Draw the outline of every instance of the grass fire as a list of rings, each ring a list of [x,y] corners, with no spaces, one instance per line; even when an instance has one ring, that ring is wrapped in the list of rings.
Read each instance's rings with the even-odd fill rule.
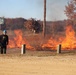
[[[76,75],[76,0],[0,0],[0,75]],[[67,2],[67,6],[66,4]]]
[[[15,35],[12,39],[9,40],[9,43],[8,48],[15,48],[19,47],[20,48],[22,44],[26,44],[26,48],[29,49],[33,49],[32,45],[31,47],[30,45],[27,41],[25,37],[23,37],[23,34],[21,30],[16,30],[14,31]]]
[[[34,34],[29,34],[21,30],[14,30],[13,32],[9,31],[11,32],[8,32],[10,38],[8,48],[20,48],[22,44],[26,44],[26,48],[30,50],[35,50],[39,49],[43,50],[46,49],[44,50],[48,49],[52,50],[56,50],[57,46],[57,45],[61,44],[62,46],[62,50],[72,50],[76,49],[76,43],[75,32],[73,28],[72,29],[72,25],[70,25],[66,27],[64,32],[61,33],[63,34],[57,33],[57,35],[53,35],[47,34],[44,40],[44,38],[43,38],[41,33],[37,34],[32,33]]]
[[[72,27],[72,25],[70,25],[66,27],[65,34],[64,36],[59,36],[59,34],[57,39],[55,36],[55,39],[51,36],[47,43],[42,46],[44,49],[46,47],[51,49],[56,50],[57,45],[60,44],[62,45],[62,50],[71,50],[76,49],[76,39],[75,32]]]

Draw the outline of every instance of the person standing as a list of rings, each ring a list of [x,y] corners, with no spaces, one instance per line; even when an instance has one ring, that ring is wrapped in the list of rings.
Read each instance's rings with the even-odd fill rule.
[[[1,46],[1,54],[6,54],[7,47],[8,43],[8,37],[7,32],[8,31],[4,30],[2,35],[0,36],[1,40],[0,38]]]

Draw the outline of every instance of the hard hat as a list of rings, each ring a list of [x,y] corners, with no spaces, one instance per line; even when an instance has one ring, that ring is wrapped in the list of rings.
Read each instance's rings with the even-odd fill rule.
[[[3,30],[3,33],[7,33],[7,31],[5,30]]]

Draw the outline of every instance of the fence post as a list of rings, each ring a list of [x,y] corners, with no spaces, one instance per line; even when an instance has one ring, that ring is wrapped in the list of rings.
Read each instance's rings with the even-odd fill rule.
[[[57,52],[58,54],[61,53],[61,45],[60,43],[57,47]]]
[[[24,43],[21,48],[21,54],[25,54],[26,52],[26,45]]]

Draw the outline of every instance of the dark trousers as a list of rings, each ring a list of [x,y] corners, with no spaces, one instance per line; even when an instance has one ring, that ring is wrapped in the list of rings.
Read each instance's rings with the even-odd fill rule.
[[[0,47],[0,54],[6,54],[6,46],[2,47]]]

